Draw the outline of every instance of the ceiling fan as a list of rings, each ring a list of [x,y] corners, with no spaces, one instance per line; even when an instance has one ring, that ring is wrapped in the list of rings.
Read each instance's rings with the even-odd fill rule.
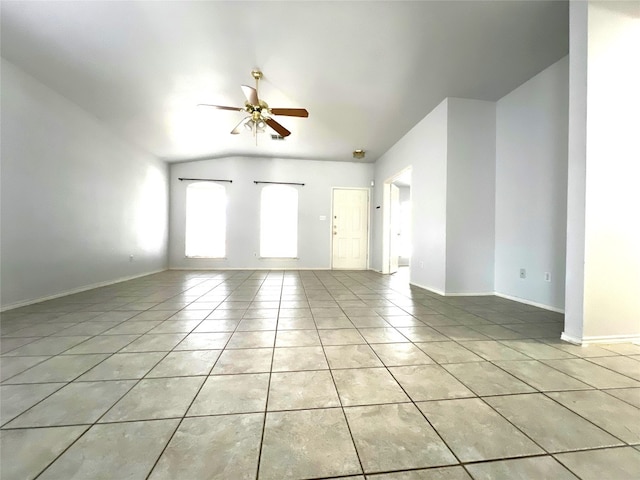
[[[244,107],[234,107],[205,104],[198,104],[198,106],[212,107],[223,110],[239,111],[243,111],[249,114],[229,133],[234,134],[240,134],[244,125],[244,128],[253,132],[254,136],[258,133],[264,131],[268,125],[282,137],[288,136],[292,133],[271,117],[274,115],[280,115],[306,118],[309,115],[307,110],[302,108],[270,108],[266,102],[258,97],[258,82],[263,77],[263,73],[258,70],[253,70],[251,74],[257,83],[255,88],[243,84],[241,87],[246,99]]]

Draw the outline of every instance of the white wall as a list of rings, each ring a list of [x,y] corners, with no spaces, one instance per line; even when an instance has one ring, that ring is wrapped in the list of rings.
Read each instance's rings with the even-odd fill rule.
[[[565,57],[499,100],[496,106],[495,268],[495,292],[558,309],[564,309],[564,290],[566,239],[568,103],[568,86],[569,58]],[[519,274],[521,267],[526,269],[526,279],[520,279]],[[545,281],[545,272],[551,273],[551,282]]]
[[[411,203],[411,190],[410,186],[404,185],[398,185],[399,193],[399,200],[400,204],[407,202]],[[400,230],[400,234],[401,242],[404,242],[404,236],[407,236],[410,243],[411,239],[411,225],[401,225]],[[399,266],[410,266],[410,256],[405,256],[399,255]]]
[[[495,161],[495,129],[496,107],[494,102],[454,98],[449,98],[448,107],[447,190],[446,294],[491,294],[494,290],[494,275]]]
[[[378,160],[375,165],[375,185],[373,197],[372,269],[382,271],[383,215],[383,186],[385,181],[407,167],[412,165],[412,236],[411,283],[439,292],[444,292],[446,275],[445,269],[446,247],[447,120],[448,100],[445,99]]]
[[[2,59],[1,106],[2,121],[1,208],[1,298],[3,308],[93,285],[166,268],[168,209],[167,168],[165,164],[125,143],[106,130],[98,120],[8,62]],[[128,261],[132,253],[135,261]]]
[[[282,268],[326,269],[331,267],[332,197],[332,188],[337,187],[369,188],[373,175],[373,165],[366,163],[320,161],[242,157],[222,158],[173,164],[171,168],[170,259],[170,268]],[[231,179],[233,183],[220,183],[227,188],[227,254],[225,259],[201,259],[185,257],[185,210],[186,188],[189,182],[179,181],[178,177],[189,178]],[[259,259],[260,192],[263,186],[254,184],[254,180],[265,181],[305,183],[305,186],[297,187],[299,192],[298,259]],[[326,220],[319,220],[322,215]]]
[[[495,112],[495,103],[455,98],[449,98],[442,102],[376,162],[376,186],[374,192],[374,205],[382,205],[384,182],[407,167],[412,165],[412,238],[411,283],[439,293],[456,294],[493,293],[494,205]],[[383,213],[381,209],[374,211],[374,228],[372,234],[374,269],[382,270],[381,254],[384,239]]]
[[[640,2],[589,2],[588,18],[587,119],[584,302],[583,341],[617,338],[640,338],[640,144],[638,140],[640,126]]]
[[[401,203],[406,201],[410,201],[411,200],[411,196],[410,187],[408,186],[402,185],[398,185],[399,195],[399,200]]]

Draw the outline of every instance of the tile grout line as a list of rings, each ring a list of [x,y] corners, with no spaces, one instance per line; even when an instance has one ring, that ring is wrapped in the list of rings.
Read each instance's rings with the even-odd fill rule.
[[[378,287],[374,290],[369,289],[370,293],[359,293],[363,295],[369,295],[369,297],[373,296],[374,294],[380,296],[381,298],[385,298],[385,301],[389,301],[397,308],[405,312],[409,316],[413,317],[422,324],[437,331],[437,329],[426,323],[415,315],[417,314],[411,305],[405,304],[403,307],[404,300],[400,299],[401,294],[395,294],[391,297],[388,297],[388,293],[383,293],[386,291],[391,290],[388,285],[384,288],[383,282],[378,282],[373,286]],[[616,436],[577,413],[547,395],[547,393],[553,392],[552,390],[546,391],[548,390],[543,391],[537,388],[533,387],[526,381],[507,371],[495,363],[502,361],[499,359],[490,360],[480,355],[482,357],[482,361],[488,363],[504,372],[504,373],[531,387],[535,390],[530,394],[541,394],[545,397],[553,401],[560,406],[591,424],[615,438]],[[18,415],[16,418],[27,412],[53,395],[61,389],[72,383],[82,383],[77,379],[82,376],[87,372],[101,364],[114,355],[121,353],[121,350],[127,347],[130,343],[134,342],[138,339],[147,334],[153,329],[169,320],[165,319],[145,333],[138,334],[136,339],[132,340],[129,344],[125,345],[115,352],[108,356],[100,362],[87,370],[74,379],[68,382],[64,381],[65,385],[50,394]],[[323,287],[323,289],[333,300],[345,316],[345,317],[352,325],[355,331],[359,332],[362,328],[366,328],[366,326],[360,327],[355,326],[344,309],[342,302],[348,302],[348,299],[336,299],[335,295],[338,290],[334,283],[326,283],[314,272],[313,274]],[[218,356],[210,369],[208,374],[204,375],[205,379],[196,393],[185,413],[180,419],[178,426],[174,432],[175,433],[186,416],[189,409],[199,394],[207,380],[212,374],[212,372],[220,358],[223,352],[227,350],[229,342],[233,336],[238,330],[238,328],[243,318],[237,320],[238,321],[234,329],[230,334],[224,347],[219,351],[222,352]],[[107,331],[118,326],[122,325],[144,312],[151,311],[152,306],[146,310],[142,310],[137,313],[134,316],[120,322],[104,331],[104,332],[93,335],[78,344],[68,348],[68,349],[55,355],[48,357],[53,358],[59,356],[70,356],[73,354],[65,354],[67,351],[92,339],[102,335]],[[266,421],[266,416],[268,412],[268,398],[270,390],[270,383],[273,372],[273,363],[275,351],[275,343],[272,348],[271,363],[271,367],[269,371],[269,383],[267,387],[267,397],[265,401],[265,411],[264,409],[265,419],[263,422],[262,437],[260,444],[260,453],[261,453],[263,445]],[[335,282],[340,284],[341,288],[345,289],[357,298],[361,298],[356,291],[351,288],[355,286],[358,290],[358,284],[353,282],[345,283],[343,278],[332,273],[331,275]],[[174,349],[190,335],[192,334],[197,327],[197,326],[186,332],[182,340],[178,344],[168,351],[167,351],[165,356],[163,357],[153,366],[149,370],[145,375],[134,384],[135,387],[142,379],[149,379],[148,374],[171,353],[177,351]],[[615,370],[611,368],[600,365],[594,362],[589,358],[585,357],[581,357],[568,352],[565,352],[572,357],[568,359],[578,359],[585,360],[589,363],[600,367],[610,371],[629,378],[635,381],[635,379]],[[467,311],[465,307],[469,307],[469,305],[457,302],[456,303],[440,302],[441,303],[455,309],[466,311],[470,314],[479,318],[485,318],[480,314],[474,313],[474,311]],[[274,343],[277,342],[277,336],[279,331],[278,327],[279,323],[279,316],[282,305],[284,292],[283,288],[283,284],[281,284],[279,301],[278,306],[278,314],[276,318],[276,324],[274,332]],[[485,340],[479,340],[482,341],[492,341],[502,345],[506,348],[510,348],[515,351],[522,354],[526,357],[530,357],[530,355],[513,348],[503,343],[512,339],[500,339],[489,337]],[[194,299],[193,299],[179,310],[175,311],[173,315],[177,314],[179,312],[187,310],[189,305],[197,303],[197,300],[207,296],[215,287],[203,294]],[[402,327],[402,325],[397,326],[389,321],[387,316],[382,316],[382,314],[378,314],[386,323],[390,325],[388,328],[392,328],[397,332],[404,336],[399,330],[401,328],[412,328],[410,327]],[[523,340],[530,340],[550,347],[551,348],[555,348],[554,346],[546,343],[538,338],[548,338],[546,337],[539,337],[535,336],[527,339],[527,337],[515,339],[512,341]],[[563,374],[578,381],[582,381],[579,379],[548,365],[541,359],[531,357],[531,361],[535,361],[554,369]],[[365,344],[373,351],[377,358],[381,359],[380,354],[371,346],[378,345],[390,344],[387,342],[380,344],[375,343],[373,344],[367,339],[363,338]],[[427,295],[414,302],[414,305],[422,305],[426,308],[430,308],[430,306],[426,304],[431,297]],[[65,452],[81,438],[86,435],[86,433],[92,426],[97,424],[97,421],[88,426],[86,430],[64,450]],[[587,449],[586,450],[600,450],[610,448],[624,448],[630,445],[623,441],[621,446],[605,447],[598,447]],[[339,394],[338,399],[343,412],[343,416],[349,429],[352,441],[355,444],[348,422],[346,418],[345,407],[343,406]],[[386,368],[394,380],[406,394],[406,392],[402,386],[393,375],[390,371],[390,367],[383,362],[379,368]],[[486,395],[483,397],[478,396],[475,398],[480,398],[485,405],[484,399],[486,397],[513,396],[521,394],[515,393],[514,394],[508,393],[507,394],[495,395]],[[611,350],[611,355],[606,355],[607,358],[622,357],[630,357],[632,354],[621,354]],[[478,331],[474,329],[475,324],[464,324],[464,320],[454,320],[462,323],[454,326],[464,327],[471,330]],[[453,338],[449,337],[445,334],[444,336],[448,338],[453,344],[458,344],[461,348],[465,348],[463,342],[466,340],[456,340]],[[236,284],[233,291],[236,291],[242,285],[251,279],[251,275],[243,277],[243,282]],[[602,389],[589,385],[594,388],[585,391],[591,392],[594,391],[601,391],[610,396],[613,396],[606,389]],[[39,337],[38,339],[53,337],[53,338],[63,336],[65,335],[57,335],[65,329],[61,330],[61,331],[52,333],[46,336]],[[203,280],[196,285],[205,284],[211,280],[203,275],[199,276]],[[410,339],[409,340],[408,344],[412,345],[422,350],[416,343],[432,343],[430,342],[415,342]],[[38,474],[39,477],[51,464],[56,462],[64,453],[63,452],[46,467],[43,471]],[[329,366],[329,371],[332,377],[334,387],[337,394],[337,386],[333,377],[333,369]],[[324,342],[320,341],[320,345],[324,354],[325,360],[328,361],[326,354]],[[556,321],[540,321],[545,325],[547,324],[551,327],[557,323]],[[156,305],[159,305],[168,301],[172,298],[180,296],[177,294],[170,297],[168,297]],[[119,402],[122,397],[126,396],[131,389],[126,392],[113,404],[111,408],[107,409],[107,413],[115,404]],[[368,305],[367,308],[371,307],[373,309],[384,309],[389,307]],[[497,314],[502,315],[513,315],[513,313],[503,312],[500,310],[496,310]],[[360,274],[352,274],[348,273],[344,276],[351,279],[354,278]],[[5,380],[13,378],[21,373],[25,372],[41,363],[39,363]],[[108,380],[100,380],[100,382],[119,381],[123,379],[110,379]],[[543,456],[547,455],[553,458],[555,454],[547,452],[548,453],[537,455],[539,456]],[[185,376],[181,375],[179,376],[157,377],[160,378],[180,378]],[[77,323],[74,325],[79,325],[83,323],[90,323],[91,319],[89,319]],[[503,416],[501,415],[506,421],[520,431],[520,429]],[[314,330],[319,337],[320,330],[316,324]],[[268,277],[268,274],[262,278],[261,286],[264,285],[265,281]],[[39,382],[41,383],[30,384],[33,385],[52,383],[59,383],[57,382]],[[142,293],[146,287],[138,287],[138,292]],[[163,454],[164,450],[163,450],[156,460],[155,466]],[[165,450],[170,442],[173,436],[172,434],[165,446]],[[8,351],[8,353],[27,345],[26,344]],[[29,384],[7,384],[3,382],[3,385],[31,385]],[[584,451],[585,449],[579,449],[577,450],[569,450],[568,452]],[[504,328],[510,328],[508,327],[504,327],[503,324],[498,324],[494,322],[492,325],[502,326]],[[212,310],[215,311],[225,300],[219,302],[217,307]],[[203,319],[199,319],[198,326],[208,318]],[[131,302],[129,302],[132,303],[146,303],[142,300]],[[409,293],[403,295],[407,298],[411,298],[411,294]],[[139,421],[154,421],[154,419],[145,419]],[[220,285],[226,282],[224,279],[217,284]],[[569,391],[575,391],[573,390],[556,390],[560,392]],[[124,422],[109,422],[105,424],[118,423],[126,423]],[[59,317],[64,317],[67,313],[61,313]],[[216,416],[214,415],[201,415],[200,417]],[[186,377],[201,376],[199,375],[186,375]],[[282,410],[285,411],[297,411],[300,409],[293,409],[291,410]],[[437,366],[443,366],[438,362],[434,362]],[[627,404],[629,403],[624,400],[617,399]],[[469,463],[483,463],[484,461],[480,462],[466,462]],[[260,456],[258,462],[258,470],[260,465]],[[460,465],[465,466],[464,462],[459,462]],[[491,405],[487,405],[493,410],[496,411]],[[407,395],[411,402],[415,404],[411,398]],[[408,307],[412,310],[409,311],[404,309]],[[56,323],[54,322],[45,322],[41,324],[52,323]],[[40,427],[31,427],[33,428],[45,428],[45,426]],[[332,478],[340,478],[343,476],[330,477]],[[296,273],[300,279],[301,278],[298,271]],[[286,277],[283,272],[283,282]],[[138,295],[139,298],[144,299],[145,297]],[[25,338],[23,337],[8,337],[11,338]],[[14,420],[15,419],[10,419],[6,424]],[[493,459],[491,460],[486,460],[486,462],[497,460]],[[293,331],[301,329],[292,328]],[[618,387],[621,388],[633,388],[631,387]],[[305,292],[305,297],[307,297],[307,304],[308,302],[308,298]],[[24,328],[28,328],[33,325],[29,325]],[[112,310],[115,311],[126,311],[124,310]],[[191,350],[179,350],[182,351],[193,351]],[[311,318],[315,321],[313,314]],[[389,404],[394,404],[398,402],[392,402]],[[528,438],[529,438],[524,432],[522,433]],[[253,296],[254,301],[257,295]],[[400,302],[400,305],[393,302]],[[473,309],[477,312],[480,309]],[[358,455],[357,448],[356,450],[356,455]],[[528,312],[527,310],[523,310],[523,312]],[[391,315],[392,318],[397,315]],[[69,326],[68,328],[73,328],[73,326]],[[559,351],[564,351],[560,349],[556,349]],[[521,361],[530,361],[522,359]],[[237,373],[238,376],[243,373]],[[560,454],[565,452],[556,452]],[[358,368],[366,368],[364,367],[355,367]],[[410,403],[408,402],[400,402],[401,403]],[[313,410],[311,409],[302,409],[305,410]],[[438,315],[442,315],[442,313],[438,313]],[[447,312],[443,315],[447,316]],[[97,315],[95,319],[101,315]],[[527,323],[523,321],[523,325]],[[514,332],[519,333],[515,329]],[[439,434],[435,428],[433,429]],[[504,457],[503,459],[512,457]],[[190,287],[190,288],[195,287],[195,285]],[[252,348],[259,348],[257,347],[249,347]],[[77,355],[84,355],[82,354],[74,354]],[[521,457],[513,457],[516,458],[523,458]],[[429,468],[436,468],[434,467],[426,467]],[[487,319],[490,323],[492,321]],[[423,350],[424,354],[428,356]],[[149,474],[154,470],[152,469]],[[321,477],[324,478],[330,478],[328,477]],[[226,298],[229,298],[229,294]],[[475,304],[471,304],[473,307]],[[485,314],[489,316],[489,313]],[[120,335],[126,335],[124,333]],[[391,343],[397,343],[396,341]],[[400,343],[406,343],[405,341]],[[576,391],[582,391],[581,389]],[[535,441],[534,444],[538,444]],[[543,451],[547,451],[544,448]],[[478,305],[484,305],[482,304],[477,304]],[[23,427],[26,428],[31,428],[29,427]],[[190,290],[188,289],[184,291]]]
[[[262,428],[258,453],[255,477],[258,480],[260,475],[260,468],[262,461],[262,454],[264,443],[268,410],[271,381],[273,370],[273,363],[275,355],[275,351],[276,347],[279,317],[282,300],[282,292],[284,281],[284,272],[281,285],[278,305],[275,330],[271,354],[271,358],[269,370],[263,416]],[[268,277],[268,274],[260,285],[262,286]]]
[[[398,381],[390,370],[382,360],[377,352],[371,346],[368,340],[365,338],[367,344],[378,358],[387,371],[398,385],[403,391],[407,397],[415,407],[425,419],[444,444],[452,454],[460,465],[462,463],[456,453],[451,448],[441,435],[440,433],[431,423],[424,412],[417,406],[415,402],[407,392],[400,382]],[[501,417],[511,425],[518,431],[519,431],[527,438],[531,441],[543,451],[549,454],[549,452],[534,440],[517,426],[510,421],[494,408],[486,402],[475,392],[469,387],[465,384],[476,396],[479,399],[486,405],[494,411]],[[491,361],[484,359],[484,360],[493,365],[500,368]],[[409,339],[408,339],[411,344],[414,343]],[[462,381],[456,378],[458,377],[453,376],[459,381]],[[454,342],[459,343],[455,339]],[[512,376],[507,371],[506,373]],[[537,392],[537,389],[533,389]],[[526,384],[532,388],[531,386]]]
[[[139,379],[125,394],[123,394],[120,398],[114,402],[112,406],[107,409],[96,421],[89,425],[87,427],[82,434],[78,436],[75,440],[49,463],[48,462],[47,466],[38,473],[35,478],[36,479],[42,475],[45,471],[59,459],[74,445],[83,437],[84,437],[89,430],[93,427],[98,424],[99,420],[107,414],[113,407],[139,383],[143,379]],[[92,367],[79,375],[78,377],[67,384],[68,385],[87,372],[93,368],[106,360],[118,352],[114,352],[114,353],[106,358],[101,362]],[[131,343],[135,341],[134,339]]]
[[[332,382],[343,418],[355,453],[360,467],[360,471],[364,477],[365,471],[361,456],[356,444],[350,424],[349,424],[344,405],[340,396],[330,363],[326,354],[325,346],[320,339],[321,348],[327,364],[329,375],[331,376]],[[316,329],[319,337],[319,330],[316,323]],[[312,316],[315,324],[315,318],[312,311]],[[322,283],[320,279],[318,280]],[[306,288],[305,293],[306,295]]]
[[[87,427],[81,435],[80,435],[72,442],[43,469],[36,475],[35,480],[39,477],[54,463],[59,459],[74,445],[83,437],[84,437],[89,430],[95,426],[99,424],[99,422],[121,399],[125,396],[137,385],[142,381],[143,377],[136,382],[118,399],[108,408],[105,411],[98,419],[91,424],[86,425]],[[94,368],[113,356],[118,352],[116,351],[100,362],[82,373],[77,377],[69,382],[63,387],[61,389],[72,383],[90,370]],[[168,350],[167,354],[152,367],[152,369],[159,364],[162,360],[172,352]],[[19,416],[25,413],[33,407],[33,406],[23,412],[17,416]],[[120,350],[124,348],[135,341],[134,339],[130,343],[124,346]],[[144,419],[147,421],[152,421],[156,419]],[[129,320],[128,319],[121,323],[123,323]]]
[[[219,360],[225,347],[223,347],[210,369],[208,374],[204,376],[204,380],[197,390],[191,401],[184,412],[184,413],[179,419],[175,428],[172,433],[168,436],[167,441],[154,462],[145,478],[148,479],[151,475],[182,424],[187,416],[189,410],[192,406],[208,379],[215,366]],[[165,355],[161,361],[165,359],[170,353],[174,352],[176,347],[194,331],[201,323],[205,321],[206,317],[202,319],[194,329],[190,332],[175,346]],[[149,370],[142,379],[141,378],[139,383],[161,362],[158,362],[153,368]],[[231,334],[225,345],[226,346],[230,340],[233,334]],[[184,378],[182,377],[166,377],[169,378]]]
[[[211,374],[223,353],[238,327],[240,323],[239,321],[234,330],[230,335],[224,347],[220,350],[220,354],[216,359],[202,383],[182,416],[173,432],[169,437],[164,447],[156,459],[146,478],[148,478],[152,473],[180,427],[187,416],[189,410],[195,401]],[[232,295],[228,294],[225,298],[214,310],[214,311],[227,299]],[[207,317],[204,318],[198,325],[199,326]],[[175,350],[175,346],[174,348],[167,355]],[[180,377],[167,377],[170,378],[182,378]],[[202,295],[197,298],[201,298],[205,295]],[[195,301],[188,304],[195,303]],[[191,331],[195,330],[197,326]]]

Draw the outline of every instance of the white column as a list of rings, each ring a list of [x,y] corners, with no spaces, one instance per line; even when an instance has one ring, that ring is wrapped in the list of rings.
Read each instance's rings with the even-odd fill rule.
[[[584,296],[584,233],[585,207],[586,149],[587,88],[588,3],[579,1],[570,3],[569,124],[568,147],[567,235],[565,306],[565,326],[562,338],[577,343],[581,343],[583,334]]]
[[[640,340],[640,62],[637,55],[640,50],[640,1],[628,2],[571,2],[571,35],[569,159],[566,312],[564,338],[581,343]]]

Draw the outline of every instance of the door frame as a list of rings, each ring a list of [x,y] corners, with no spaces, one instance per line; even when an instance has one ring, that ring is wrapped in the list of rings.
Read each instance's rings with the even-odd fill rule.
[[[412,173],[412,166],[409,165],[386,179],[383,185],[383,200],[382,223],[382,241],[381,274],[390,274],[390,240],[391,228],[390,224],[391,216],[390,212],[391,208],[391,185],[396,180],[407,173]],[[412,187],[410,193],[411,197],[413,196]],[[410,260],[410,268],[412,262]]]
[[[334,213],[335,209],[334,202],[335,195],[334,194],[336,190],[358,190],[367,192],[367,229],[366,233],[367,243],[367,258],[365,270],[369,270],[371,258],[370,252],[371,248],[371,237],[370,233],[371,229],[371,188],[365,187],[332,187],[331,194],[331,214],[329,226],[330,243],[329,260],[330,269],[334,270],[333,260],[334,256],[334,240],[333,229]]]

